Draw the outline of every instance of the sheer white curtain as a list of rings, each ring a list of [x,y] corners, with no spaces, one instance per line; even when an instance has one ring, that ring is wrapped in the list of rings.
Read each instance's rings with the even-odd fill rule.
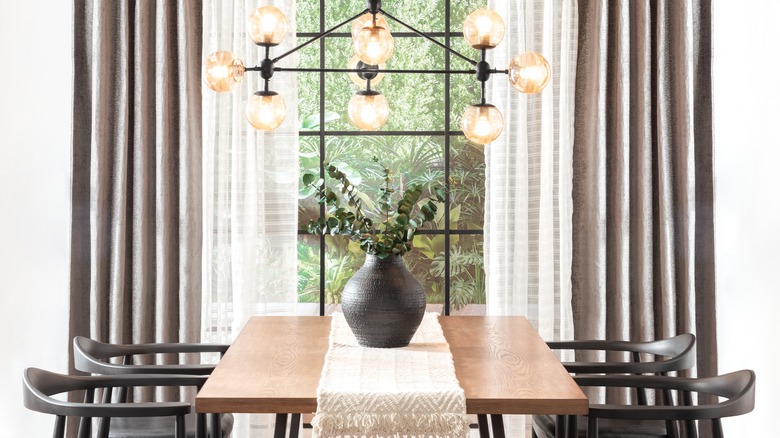
[[[298,138],[297,89],[295,74],[278,72],[271,80],[271,89],[281,94],[287,106],[287,116],[281,127],[270,133],[257,132],[245,119],[245,104],[251,94],[264,88],[259,73],[247,73],[243,82],[230,93],[216,93],[203,86],[204,233],[202,338],[204,342],[230,342],[252,314],[295,314],[297,299],[297,249]],[[247,17],[261,4],[257,1],[236,1],[204,0],[203,57],[217,50],[234,51],[248,67],[258,65],[263,56],[263,49],[252,42],[246,32]],[[282,9],[289,21],[288,34],[280,46],[272,48],[271,55],[277,56],[295,46],[295,1],[262,2]],[[237,416],[233,436],[240,438],[264,433],[272,424],[267,416],[254,416],[251,425],[245,416]],[[279,66],[294,67],[297,58],[293,55],[280,62]]]
[[[204,87],[204,268],[203,341],[229,342],[252,314],[294,314],[297,300],[297,193],[298,189],[297,88],[294,74],[278,73],[272,78],[270,88],[283,96],[288,108],[286,119],[280,128],[271,132],[256,131],[245,119],[245,104],[249,95],[263,88],[263,82],[258,73],[246,73],[243,83],[230,93],[216,93]],[[254,44],[246,34],[247,17],[260,4],[256,1],[233,1],[205,0],[204,5],[204,56],[216,50],[234,51],[249,66],[258,65],[263,56],[262,49]],[[281,45],[272,49],[272,56],[282,53],[295,45],[295,5],[294,0],[274,3],[289,17],[289,33]],[[295,66],[295,55],[282,60],[281,66]]]
[[[527,317],[545,340],[572,338],[572,324],[570,275],[571,269],[571,201],[574,82],[576,67],[577,33],[577,0],[490,0],[488,6],[500,14],[506,23],[507,32],[502,43],[490,53],[489,63],[504,69],[516,54],[528,51],[541,52],[550,63],[554,74],[544,92],[534,95],[525,95],[517,92],[503,76],[494,76],[490,82],[488,100],[502,111],[505,124],[504,132],[497,140],[486,147],[486,197],[485,252],[487,279],[487,314],[523,315]]]
[[[485,265],[487,276],[487,313],[495,315],[525,315],[545,340],[571,339],[573,332],[571,301],[571,229],[572,199],[571,195],[574,92],[577,53],[577,0],[489,0],[488,6],[504,18],[507,29],[503,42],[488,54],[490,65],[505,69],[516,54],[528,51],[540,52],[551,64],[553,75],[545,91],[535,95],[525,95],[517,92],[503,76],[494,76],[489,83],[488,100],[503,112],[505,127],[501,136],[486,147]],[[530,424],[523,416],[507,416],[506,423],[508,436],[527,434]]]

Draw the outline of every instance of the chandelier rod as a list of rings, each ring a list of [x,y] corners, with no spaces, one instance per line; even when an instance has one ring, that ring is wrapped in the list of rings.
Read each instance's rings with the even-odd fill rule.
[[[337,68],[288,68],[274,67],[274,71],[285,72],[314,72],[337,73],[359,73],[363,72],[378,73],[408,73],[431,74],[474,74],[476,70],[431,70],[395,69],[359,69]],[[253,68],[251,67],[246,69],[246,71],[259,71],[260,68]]]
[[[416,29],[410,25],[393,16],[381,8],[379,11],[392,20],[405,27],[416,34],[432,42],[442,48],[457,56],[473,65],[477,65],[477,61],[471,59],[450,47],[431,37],[423,32]]]
[[[273,59],[272,62],[275,63],[308,45],[334,32],[346,24],[350,23],[369,11],[367,8],[356,15],[321,33],[309,40]]]

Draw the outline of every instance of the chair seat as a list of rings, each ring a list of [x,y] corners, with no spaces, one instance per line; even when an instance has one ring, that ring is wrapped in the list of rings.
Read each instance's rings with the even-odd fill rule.
[[[174,437],[174,425],[175,421],[173,417],[152,417],[148,418],[111,418],[109,438],[155,438]],[[229,437],[233,426],[233,417],[230,413],[221,415],[221,423],[223,434],[221,438],[225,438]],[[185,419],[187,437],[195,437],[197,419],[194,413],[186,416]]]
[[[600,438],[636,438],[667,437],[667,433],[665,422],[661,421],[643,420],[639,421],[635,420],[623,420],[603,419],[598,420]],[[554,437],[555,425],[555,416],[547,415],[537,415],[533,417],[533,427],[535,432],[539,438],[550,438]],[[587,437],[587,417],[578,417],[578,437]]]

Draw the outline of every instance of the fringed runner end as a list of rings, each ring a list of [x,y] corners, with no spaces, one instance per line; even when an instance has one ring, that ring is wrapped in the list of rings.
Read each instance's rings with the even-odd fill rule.
[[[417,415],[396,413],[390,414],[363,414],[346,416],[342,415],[332,415],[324,413],[317,413],[312,421],[313,437],[320,438],[468,438],[470,432],[469,428],[470,424],[466,414],[444,413]],[[344,431],[360,431],[360,435],[352,434],[344,434]]]

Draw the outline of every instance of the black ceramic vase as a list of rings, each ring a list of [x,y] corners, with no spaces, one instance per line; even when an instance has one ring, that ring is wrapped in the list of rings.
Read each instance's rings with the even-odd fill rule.
[[[348,280],[342,293],[341,304],[346,321],[360,344],[365,347],[386,348],[404,347],[408,345],[421,322],[426,308],[426,297],[423,287],[408,269],[399,255],[393,255],[383,260],[374,255],[367,254],[364,265]]]

